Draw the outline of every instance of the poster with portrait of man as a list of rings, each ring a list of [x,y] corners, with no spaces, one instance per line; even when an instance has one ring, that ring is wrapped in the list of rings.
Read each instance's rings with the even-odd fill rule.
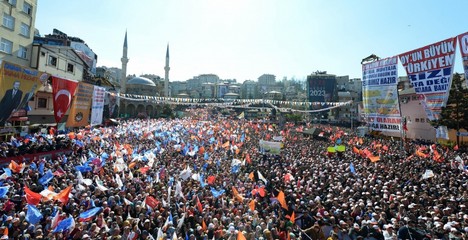
[[[4,61],[2,61],[0,65],[0,126],[4,126],[6,122],[10,119],[12,115],[21,111],[25,112],[25,111],[29,110],[29,102],[41,86],[46,84],[49,77],[48,74],[33,69],[22,67],[22,66]]]
[[[104,105],[103,115],[103,119],[106,120],[113,118],[113,119],[118,118],[119,114],[119,100],[115,91],[107,91],[106,93]]]

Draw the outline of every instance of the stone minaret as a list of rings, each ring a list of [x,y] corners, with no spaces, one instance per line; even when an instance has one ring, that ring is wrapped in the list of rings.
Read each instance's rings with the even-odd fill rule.
[[[170,97],[169,86],[169,69],[170,71],[169,62],[169,45],[167,45],[166,58],[165,66],[164,68],[165,72],[164,87],[164,96],[166,97]]]
[[[129,60],[127,57],[127,49],[128,51],[127,42],[127,32],[126,30],[125,37],[123,47],[123,55],[121,59],[122,65],[121,77],[120,84],[121,86],[120,93],[126,93],[126,80],[127,64]]]

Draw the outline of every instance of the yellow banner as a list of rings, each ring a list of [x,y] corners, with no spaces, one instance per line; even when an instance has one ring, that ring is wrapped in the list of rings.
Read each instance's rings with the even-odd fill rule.
[[[0,126],[4,126],[4,124],[12,115],[19,115],[20,111],[25,116],[29,106],[28,104],[40,87],[46,84],[49,77],[49,74],[41,72],[34,69],[26,68],[19,65],[0,60],[1,65],[0,70]]]
[[[66,125],[68,127],[80,127],[89,125],[89,119],[91,107],[91,103],[93,94],[94,87],[93,85],[80,82],[77,89],[75,96],[73,98],[73,102],[69,114]]]

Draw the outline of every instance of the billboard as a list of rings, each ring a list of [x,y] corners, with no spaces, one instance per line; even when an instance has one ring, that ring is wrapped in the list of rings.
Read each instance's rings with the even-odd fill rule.
[[[103,87],[94,86],[94,91],[92,97],[92,104],[91,121],[91,125],[97,125],[102,124],[103,116],[103,111],[105,103],[105,97],[106,91],[105,93],[105,88]]]
[[[119,100],[117,97],[117,96],[116,92],[110,91],[108,92],[106,92],[104,106],[103,112],[103,116],[104,120],[107,120],[111,118],[118,118],[119,114]]]
[[[69,47],[73,48],[82,59],[82,60],[86,62],[90,69],[93,74],[96,74],[96,67],[97,57],[95,53],[84,43],[78,42],[71,42]]]
[[[29,108],[28,104],[34,95],[41,86],[47,84],[49,76],[48,74],[32,69],[27,68],[11,63],[5,61],[1,61],[0,68],[0,127],[5,125],[5,122],[15,113]]]
[[[448,99],[450,87],[452,82],[453,64],[455,59],[456,37],[454,37],[417,49],[398,55],[407,73],[410,82],[413,86],[416,93],[420,95],[421,102],[426,111],[427,117],[431,120],[436,120],[440,118],[440,114]]]
[[[401,130],[401,117],[398,96],[397,84],[398,82],[398,70],[397,72],[398,57],[387,58],[362,65],[363,76],[362,81],[363,105],[366,119],[371,129],[379,131],[398,132]]]
[[[310,75],[307,77],[309,102],[327,102],[334,101],[334,97],[336,84],[336,75],[318,74],[315,75]]]

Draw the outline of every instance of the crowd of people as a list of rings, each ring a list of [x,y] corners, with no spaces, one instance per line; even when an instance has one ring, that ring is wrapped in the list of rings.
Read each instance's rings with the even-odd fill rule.
[[[301,133],[312,126],[297,126],[290,122],[281,127],[272,123],[233,118],[219,121],[203,109],[197,109],[197,116],[181,119],[148,119],[122,120],[118,126],[86,128],[66,134],[64,139],[54,140],[52,144],[69,141],[70,152],[56,159],[26,160],[22,163],[11,162],[0,177],[0,210],[2,239],[231,239],[419,239],[468,239],[468,173],[465,167],[468,163],[468,154],[435,144],[422,144],[406,140],[404,148],[399,140],[356,136],[350,129],[321,125],[327,138],[315,138]],[[345,146],[345,150],[329,152],[329,148],[338,145]],[[281,149],[276,153],[275,142],[281,142]],[[268,141],[262,148],[259,144],[260,140]]]

